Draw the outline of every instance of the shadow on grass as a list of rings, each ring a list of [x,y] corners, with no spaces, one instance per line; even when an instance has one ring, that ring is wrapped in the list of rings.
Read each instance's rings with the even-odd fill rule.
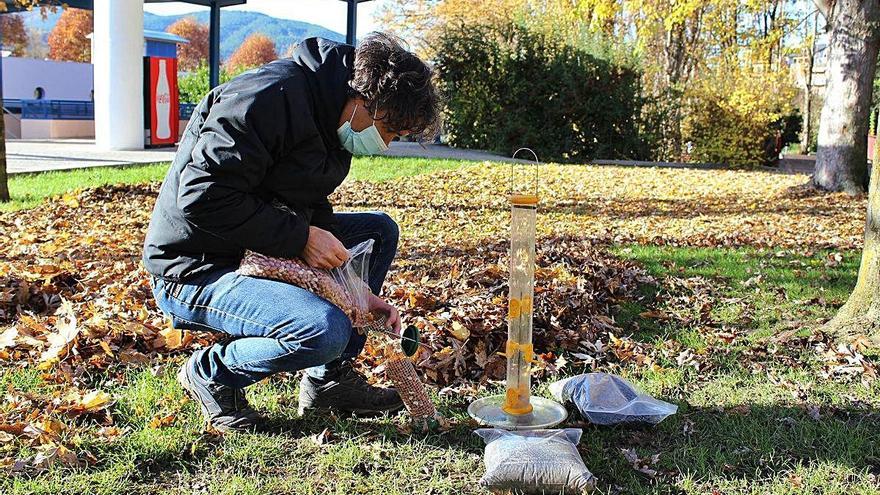
[[[678,413],[656,427],[642,426],[585,426],[581,450],[586,464],[599,478],[601,484],[625,486],[635,492],[645,489],[649,483],[671,484],[685,475],[714,487],[720,479],[727,482],[744,481],[748,487],[775,477],[784,479],[796,467],[826,464],[868,475],[880,476],[880,415],[874,410],[835,409],[822,411],[816,420],[803,408],[783,405],[754,405],[744,404],[725,408],[696,408],[682,405]],[[650,467],[660,472],[656,481],[650,481],[643,475],[635,473],[621,453],[621,449],[634,449],[643,459],[660,453],[659,463]]]
[[[422,429],[418,422],[414,423],[405,411],[391,415],[368,417],[322,412],[307,412],[299,417],[271,416],[261,432],[270,435],[281,435],[293,438],[315,437],[326,432],[331,435],[341,431],[349,439],[380,439],[387,442],[405,444],[415,441],[435,447],[476,453],[476,448],[482,445],[481,441],[471,433],[478,426],[468,418],[466,412],[468,401],[456,401],[438,408],[439,412],[451,421],[448,427]]]
[[[678,248],[633,245],[612,248],[612,252],[619,257],[638,262],[657,280],[657,284],[641,287],[645,297],[635,301],[624,301],[618,307],[615,316],[622,327],[634,330],[634,337],[642,339],[650,338],[675,329],[675,324],[641,317],[642,313],[651,309],[664,309],[664,281],[669,277],[680,280],[698,277],[708,281],[701,290],[709,292],[705,315],[693,314],[698,324],[703,316],[711,319],[708,323],[729,325],[745,330],[772,330],[776,325],[796,322],[811,323],[828,316],[846,300],[856,282],[859,259],[858,252],[835,253],[825,250],[798,254],[782,251],[777,253],[746,248]],[[677,305],[680,312],[685,299],[692,295],[686,287],[677,287],[672,295],[680,298]],[[655,303],[653,294],[660,294],[659,302]]]
[[[814,419],[802,408],[786,406],[741,405],[724,409],[689,407],[683,404],[680,413],[657,426],[604,426],[573,424],[584,429],[580,451],[587,466],[599,479],[599,489],[612,490],[615,486],[624,487],[629,493],[652,493],[659,485],[677,489],[684,475],[709,485],[724,483],[753,486],[774,479],[785,479],[794,468],[828,464],[844,472],[853,471],[857,476],[880,475],[880,416],[874,411],[843,409],[823,411],[819,419]],[[350,422],[343,426],[336,420],[315,415],[298,420],[275,418],[269,421],[269,431],[259,434],[263,437],[280,437],[285,441],[320,437],[325,430],[330,432],[327,440],[329,444],[353,443],[366,450],[374,442],[407,445],[417,442],[436,448],[455,451],[462,455],[483,455],[483,444],[466,425],[442,434],[412,435],[399,432],[393,425],[360,421]],[[157,479],[172,478],[180,471],[195,473],[200,465],[226,448],[226,439],[207,439],[196,449],[183,450],[179,456],[143,459],[138,463],[143,472],[142,482],[150,483]],[[633,470],[621,449],[634,449],[642,459],[660,453],[659,462],[649,466],[660,473],[653,480]],[[277,455],[250,449],[251,462],[268,464],[269,471],[278,470],[289,473],[296,467]],[[475,483],[481,472],[467,473]],[[249,440],[239,433],[239,443]],[[220,465],[231,464],[228,459]]]

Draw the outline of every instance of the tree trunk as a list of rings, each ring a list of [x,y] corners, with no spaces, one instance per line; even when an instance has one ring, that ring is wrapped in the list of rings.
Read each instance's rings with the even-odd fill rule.
[[[819,13],[814,14],[813,23],[812,41],[810,42],[808,69],[805,79],[806,85],[805,94],[804,128],[803,139],[801,145],[801,153],[808,155],[813,135],[812,123],[813,101],[813,73],[815,68],[816,50],[816,42],[818,35],[818,17]]]
[[[867,138],[873,83],[880,43],[880,31],[877,26],[880,16],[880,3],[876,0],[837,0],[826,15],[831,25],[831,36],[826,73],[826,89],[819,130],[816,166],[813,180],[815,185],[827,190],[842,191],[855,195],[863,193],[867,185]]]
[[[827,325],[827,329],[841,337],[850,338],[860,335],[866,335],[874,345],[880,347],[880,189],[880,146],[876,146],[871,174],[864,245],[857,283],[847,302]],[[880,128],[876,137],[880,138]]]
[[[0,202],[5,202],[10,200],[10,196],[8,188],[6,155],[5,136],[5,125],[4,116],[2,108],[2,100],[0,100]]]
[[[5,202],[10,200],[9,190],[8,189],[7,170],[5,138],[5,113],[3,105],[2,77],[2,55],[0,55],[0,202]],[[0,29],[0,46],[2,46],[3,34]]]

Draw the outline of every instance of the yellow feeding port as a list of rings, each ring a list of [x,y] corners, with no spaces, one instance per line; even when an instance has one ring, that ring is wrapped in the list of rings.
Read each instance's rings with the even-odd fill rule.
[[[509,196],[510,204],[522,206],[537,205],[538,201],[538,196],[529,194],[514,194]]]

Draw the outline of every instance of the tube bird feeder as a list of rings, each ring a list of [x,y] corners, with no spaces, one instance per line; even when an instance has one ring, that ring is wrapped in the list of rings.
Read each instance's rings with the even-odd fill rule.
[[[511,239],[509,269],[508,328],[508,337],[505,347],[507,361],[506,390],[504,395],[491,396],[474,401],[468,408],[470,416],[484,424],[507,429],[528,429],[549,428],[562,422],[568,414],[563,406],[551,400],[530,396],[531,366],[535,356],[532,341],[536,230],[538,158],[531,149],[523,148],[513,154],[514,159],[520,151],[530,151],[535,159],[534,191],[524,192],[522,186],[514,180],[514,165],[511,165],[511,182],[509,198],[511,209]]]

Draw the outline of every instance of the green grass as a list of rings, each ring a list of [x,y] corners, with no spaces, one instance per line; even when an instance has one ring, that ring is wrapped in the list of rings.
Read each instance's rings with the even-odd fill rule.
[[[774,348],[772,337],[792,329],[805,336],[844,302],[855,281],[859,253],[844,251],[838,263],[829,251],[793,253],[767,250],[627,245],[611,247],[615,254],[645,267],[660,283],[640,288],[640,299],[621,303],[613,317],[634,341],[655,346],[656,366],[619,365],[614,369],[653,395],[677,404],[680,412],[657,426],[585,427],[580,451],[586,464],[599,480],[598,493],[667,494],[879,494],[880,486],[880,381],[864,382],[828,376],[811,345]],[[204,433],[196,404],[185,401],[173,374],[185,356],[159,357],[147,366],[130,366],[91,375],[91,385],[113,395],[112,423],[128,432],[112,442],[99,441],[93,434],[65,433],[64,441],[80,454],[90,453],[98,462],[82,469],[54,466],[45,473],[12,475],[0,470],[0,494],[252,494],[275,493],[318,494],[485,493],[477,484],[482,471],[483,445],[466,422],[447,432],[425,435],[402,432],[403,417],[364,419],[326,415],[296,416],[296,379],[283,374],[248,388],[249,399],[271,419],[266,432],[215,437]],[[107,183],[156,181],[163,177],[168,164],[139,167],[109,168],[13,177],[20,207],[75,189]],[[456,162],[409,159],[368,158],[355,160],[350,178],[377,181],[455,167]],[[9,365],[0,369],[0,390],[18,390],[37,396],[56,397],[63,388],[37,370]],[[642,457],[660,454],[655,480],[633,471],[620,452],[632,448]],[[436,398],[443,414],[463,421],[470,398],[455,394]],[[687,288],[672,289],[674,280],[703,279],[709,293],[688,296]],[[675,362],[682,348],[699,355],[706,366],[699,371]],[[58,415],[66,424],[94,432],[101,426],[95,417],[70,418]],[[741,335],[729,345],[714,341],[710,332],[724,328]],[[31,447],[0,443],[0,459],[19,447],[18,455],[36,454]],[[684,319],[666,320],[641,316],[647,311],[674,312]],[[155,416],[173,416],[171,425],[154,429],[149,425]],[[569,364],[563,375],[589,371]],[[548,380],[538,381],[534,389],[546,394]],[[326,428],[331,436],[324,443],[314,441]],[[818,406],[819,418],[811,417],[807,406]]]
[[[13,211],[30,208],[42,203],[45,199],[60,196],[68,192],[110,184],[140,184],[159,181],[163,179],[169,167],[168,163],[116,167],[99,167],[38,173],[16,174],[10,176],[9,181],[10,194],[12,198],[11,202],[0,203],[0,211]],[[349,175],[349,180],[383,181],[425,173],[456,168],[463,163],[459,161],[412,158],[378,157],[358,157],[353,160],[351,171]]]
[[[766,337],[790,328],[790,319],[802,319],[807,327],[832,314],[854,283],[857,253],[844,253],[841,264],[826,268],[827,252],[798,255],[754,250],[626,246],[612,248],[618,255],[639,262],[655,277],[705,277],[715,289],[710,313],[712,325],[723,325],[749,333],[726,347],[717,345],[706,355],[707,369],[701,372],[676,365],[674,356],[655,367],[624,365],[618,371],[650,393],[679,405],[679,412],[657,426],[585,427],[580,450],[586,464],[599,479],[598,493],[671,494],[880,494],[880,383],[841,380],[821,375],[821,363],[804,357],[796,367],[771,356],[754,369],[754,350],[769,346]],[[112,443],[69,439],[78,450],[91,452],[101,462],[84,469],[53,468],[45,474],[0,477],[0,492],[9,494],[104,493],[144,494],[377,493],[388,495],[415,493],[484,493],[476,484],[482,472],[483,445],[466,423],[442,434],[410,435],[399,431],[403,417],[364,419],[326,415],[296,416],[296,380],[283,374],[249,388],[249,400],[271,418],[268,432],[217,437],[202,434],[198,410],[193,402],[186,402],[172,375],[183,357],[161,358],[148,367],[127,369],[122,379],[94,384],[115,396],[114,423],[130,432]],[[616,316],[619,323],[633,331],[634,340],[662,346],[671,338],[685,348],[706,349],[705,323],[685,324],[646,319],[638,315],[648,309],[668,310],[663,288],[644,287],[642,301],[627,304]],[[5,369],[0,384],[51,396],[55,386],[41,380],[39,373],[26,369]],[[620,450],[633,448],[643,458],[659,453],[659,477],[653,480],[631,469]],[[463,420],[470,399],[453,394],[439,400],[442,413]],[[173,424],[157,429],[148,427],[153,416],[174,414]],[[320,444],[313,439],[327,428],[330,440]],[[810,416],[807,405],[819,407],[818,420]],[[568,365],[566,375],[587,371]],[[826,297],[827,305],[802,302]],[[545,382],[538,382],[535,389],[545,391]],[[793,353],[810,354],[809,346]]]
[[[362,180],[380,182],[398,178],[430,173],[437,171],[454,169],[471,162],[417,158],[403,158],[374,156],[376,157],[356,157],[353,161],[351,170],[348,179],[353,180]]]
[[[41,203],[47,198],[56,197],[75,190],[100,186],[110,184],[134,184],[145,183],[162,180],[168,168],[168,163],[153,164],[119,167],[96,167],[52,172],[18,174],[10,175],[8,182],[12,201],[0,204],[0,211],[14,211],[33,207]]]
[[[626,246],[613,249],[618,256],[639,262],[654,276],[661,279],[669,276],[681,278],[700,277],[710,280],[712,287],[717,287],[720,296],[710,309],[710,316],[719,323],[748,329],[754,339],[770,336],[801,322],[812,322],[832,316],[835,309],[843,304],[854,286],[860,258],[860,252],[851,251],[840,253],[819,250],[813,253],[801,253],[779,250],[700,248],[672,248],[655,246]],[[639,313],[646,311],[646,303],[652,299],[655,288],[643,288],[647,296],[642,304],[630,303],[622,307],[620,317],[624,324],[638,323],[643,334],[657,331],[659,322],[638,317]],[[842,257],[840,262],[830,260],[835,253]]]

